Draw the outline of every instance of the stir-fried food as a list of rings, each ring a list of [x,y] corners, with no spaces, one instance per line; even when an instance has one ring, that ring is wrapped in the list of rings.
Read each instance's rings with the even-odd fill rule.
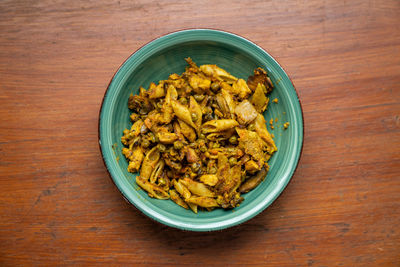
[[[131,118],[132,124],[131,129],[125,129],[121,141],[125,146],[122,151],[128,161],[128,172],[139,172],[135,182],[152,197],[160,199],[170,199],[183,208],[192,210],[197,213],[198,207],[210,210],[218,207],[231,208],[238,206],[243,200],[242,193],[246,193],[258,186],[266,176],[269,168],[268,161],[277,148],[268,130],[262,113],[266,110],[269,101],[268,94],[273,90],[273,85],[265,70],[258,68],[254,70],[254,75],[245,80],[235,77],[223,69],[215,65],[203,65],[198,67],[190,58],[186,58],[188,65],[181,75],[171,74],[168,79],[151,84],[147,90],[141,87],[138,95],[130,95],[127,106],[132,110]]]

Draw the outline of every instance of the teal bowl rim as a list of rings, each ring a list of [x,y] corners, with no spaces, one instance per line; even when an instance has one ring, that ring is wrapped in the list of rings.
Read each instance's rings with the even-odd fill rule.
[[[277,62],[278,61],[262,48],[253,42],[243,37],[233,33],[221,30],[202,28],[188,29],[175,31],[161,36],[148,42],[139,48],[128,57],[119,67],[111,79],[104,94],[99,112],[98,131],[98,138],[99,146],[103,161],[111,180],[121,193],[124,199],[138,209],[148,217],[162,224],[179,229],[200,232],[220,230],[235,226],[245,222],[253,218],[270,206],[281,194],[287,186],[297,169],[303,151],[304,137],[304,118],[302,105],[296,89],[293,82],[287,74],[283,67]],[[126,65],[130,61],[134,61],[139,53],[144,54],[146,49],[150,46],[154,47],[157,44],[166,40],[170,40],[182,34],[195,34],[198,32],[206,32],[210,34],[221,34],[229,38],[233,38],[251,47],[272,60],[273,63],[282,70],[283,75],[289,80],[292,86],[300,108],[301,118],[301,136],[299,136],[300,150],[297,154],[294,162],[294,166],[290,172],[280,184],[280,187],[268,201],[263,203],[253,208],[243,216],[239,218],[218,222],[220,223],[205,224],[201,226],[197,225],[183,225],[165,217],[153,210],[146,208],[144,203],[133,201],[124,191],[123,185],[114,177],[114,172],[110,163],[106,160],[103,147],[106,145],[102,140],[102,131],[101,129],[104,105],[110,90],[110,87],[115,78]],[[189,39],[187,41],[200,40],[198,39]]]

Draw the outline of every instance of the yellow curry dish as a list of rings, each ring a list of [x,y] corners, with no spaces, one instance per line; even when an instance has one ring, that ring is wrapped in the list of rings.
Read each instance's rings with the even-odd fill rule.
[[[172,74],[165,80],[161,80],[157,84],[151,83],[148,89],[141,87],[138,95],[129,95],[128,106],[132,112],[130,118],[132,122],[131,128],[124,130],[121,140],[125,147],[121,150],[128,162],[128,171],[132,173],[140,172],[136,177],[136,183],[152,197],[159,199],[170,199],[182,207],[197,213],[198,207],[208,210],[220,207],[224,209],[238,207],[243,200],[241,194],[246,193],[258,186],[264,179],[269,169],[268,161],[277,148],[266,126],[263,114],[267,108],[269,100],[268,95],[274,87],[265,70],[261,68],[254,69],[254,74],[246,80],[235,77],[225,70],[215,65],[205,65],[197,66],[191,59],[186,58],[188,65],[182,75]]]

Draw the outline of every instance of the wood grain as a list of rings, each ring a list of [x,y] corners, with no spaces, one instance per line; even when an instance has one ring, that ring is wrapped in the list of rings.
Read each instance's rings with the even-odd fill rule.
[[[217,1],[49,1],[27,1],[0,1],[0,266],[30,265],[111,265],[216,266],[400,266],[400,29],[400,1]],[[227,230],[209,233],[193,233],[172,229],[152,221],[126,203],[109,178],[102,161],[97,142],[98,113],[103,95],[110,79],[121,63],[134,51],[152,39],[175,30],[198,27],[215,28],[233,32],[252,40],[270,52],[286,70],[297,88],[304,109],[305,137],[303,153],[298,169],[286,190],[268,209],[247,223]]]

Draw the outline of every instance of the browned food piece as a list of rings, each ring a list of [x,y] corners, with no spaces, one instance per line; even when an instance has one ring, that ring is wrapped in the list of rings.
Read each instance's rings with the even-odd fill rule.
[[[254,92],[259,84],[260,84],[264,87],[262,88],[266,91],[264,93],[266,94],[271,92],[273,88],[273,85],[265,70],[261,68],[258,68],[254,70],[254,74],[253,76],[249,76],[247,82],[248,87]]]
[[[188,149],[187,147],[186,157],[188,162],[191,163],[195,163],[199,161],[199,158],[195,150],[194,149],[189,147]]]
[[[188,67],[187,71],[192,72],[197,72],[199,71],[198,67],[194,61],[193,63],[193,60],[189,57],[184,59],[186,60],[185,61],[188,63],[189,67]]]
[[[215,65],[204,65],[200,66],[200,68],[201,71],[208,76],[211,76],[221,81],[224,81],[228,83],[232,83],[236,81],[238,79],[237,78],[230,74],[225,70]]]
[[[248,86],[246,82],[242,79],[239,79],[232,85],[233,91],[232,91],[236,96],[237,94],[240,99],[244,99],[246,98],[250,95],[252,91],[251,90]]]
[[[223,196],[219,195],[217,198],[217,202],[221,207],[225,209],[232,208],[239,206],[240,204],[244,199],[240,194],[238,191],[237,193],[235,193],[230,196],[226,195],[227,196]]]
[[[261,167],[254,161],[252,160],[245,162],[245,170],[250,173],[253,173],[259,170],[260,170]]]
[[[150,99],[159,98],[164,96],[165,95],[164,86],[164,82],[161,82],[157,85],[153,83],[150,84],[148,92],[149,96]]]
[[[266,96],[263,89],[262,85],[259,83],[256,88],[254,93],[253,94],[249,99],[250,101],[254,106],[257,111],[257,112],[261,113],[264,112],[268,104],[269,99]]]
[[[150,100],[147,96],[147,94],[145,95],[133,95],[131,94],[128,100],[128,105],[129,109],[135,110],[140,114],[146,114],[153,110],[153,106],[151,105]]]
[[[212,80],[207,79],[197,75],[193,75],[189,77],[189,81],[188,79],[190,85],[197,94],[201,94],[210,89],[211,81]]]
[[[160,143],[165,144],[171,144],[178,140],[178,136],[174,133],[166,132],[158,132],[156,135],[158,138],[160,142]]]
[[[161,109],[161,114],[158,120],[159,122],[163,124],[167,124],[171,122],[174,117],[173,109],[171,103],[172,100],[176,100],[178,95],[176,90],[174,86],[170,85],[169,85],[167,89],[166,97]]]
[[[156,110],[154,110],[150,112],[144,121],[145,126],[149,129],[154,132],[157,132],[160,115]]]
[[[240,186],[239,191],[241,193],[246,193],[253,189],[261,183],[261,181],[263,181],[267,173],[267,170],[264,168],[262,168],[257,174],[247,180]]]
[[[258,114],[256,119],[255,122],[255,129],[259,137],[268,144],[269,147],[268,150],[271,154],[275,151],[277,151],[277,147],[276,147],[275,143],[272,138],[266,127],[264,117],[260,114]]]
[[[219,179],[218,183],[217,183],[216,187],[218,194],[218,195],[231,194],[239,187],[241,180],[241,167],[240,165],[236,165],[231,168],[224,167],[221,172],[217,173],[219,174],[218,180]]]
[[[171,158],[164,158],[165,162],[170,168],[171,169],[179,172],[182,171],[182,164],[178,162],[174,162],[176,161],[169,159]]]
[[[199,179],[201,182],[207,185],[211,186],[215,186],[217,184],[218,180],[218,179],[217,175],[213,174],[205,174],[207,175],[202,175]]]
[[[236,128],[236,130],[240,138],[239,141],[239,147],[243,149],[245,153],[251,155],[254,159],[258,160],[262,158],[263,156],[263,142],[259,135],[255,132],[244,129]]]
[[[135,136],[135,137],[140,135],[141,134],[141,130],[144,124],[145,123],[141,120],[137,120],[131,127],[130,131],[131,135]]]
[[[128,168],[128,172],[134,173],[138,171],[140,168],[142,161],[144,157],[142,148],[140,146],[136,146],[133,150],[134,151],[128,150],[127,152],[129,153],[127,154],[124,153],[125,157],[129,158],[130,161],[127,170]],[[126,156],[129,155],[128,157]]]

